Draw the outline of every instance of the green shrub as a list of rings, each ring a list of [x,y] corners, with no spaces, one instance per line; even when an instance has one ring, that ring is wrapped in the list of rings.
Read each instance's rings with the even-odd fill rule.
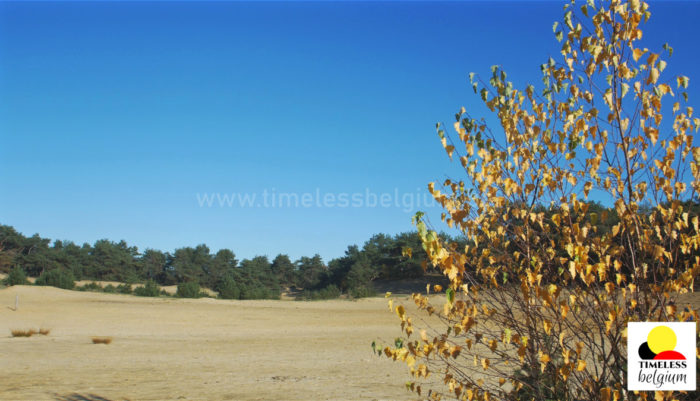
[[[52,286],[64,289],[73,289],[75,285],[75,278],[71,272],[59,269],[53,269],[55,270],[43,271],[34,284],[44,286]]]
[[[240,299],[241,292],[239,287],[236,283],[234,279],[230,277],[226,277],[222,280],[221,280],[216,289],[219,295],[219,298],[226,299]]]
[[[84,284],[86,285],[76,287],[77,290],[82,291],[96,291],[100,292],[104,290],[103,289],[99,284],[95,282],[90,282],[92,283]]]
[[[371,297],[376,295],[376,291],[372,287],[368,285],[369,286],[361,286],[349,289],[349,295],[353,298],[358,298]]]
[[[240,286],[240,299],[244,300],[265,299],[279,299],[279,291],[274,289],[269,288],[261,284],[257,284],[243,285]]]
[[[9,273],[5,280],[3,280],[3,283],[8,286],[19,285],[24,285],[28,283],[24,270],[20,267],[16,265]]]
[[[107,293],[114,293],[118,290],[117,289],[114,285],[110,284],[107,284],[103,289],[104,292]]]
[[[240,298],[243,299],[253,300],[254,299],[263,299],[268,298],[269,294],[268,293],[268,289],[264,287],[260,286],[251,285],[249,286],[243,286],[241,290],[241,294]]]
[[[130,284],[121,284],[116,287],[116,291],[119,293],[124,294],[131,294],[132,292],[132,285]]]
[[[160,287],[158,286],[156,282],[152,280],[148,280],[143,287],[138,287],[134,289],[133,293],[138,296],[153,297],[157,297],[160,295],[161,291]]]
[[[323,289],[311,291],[307,290],[300,295],[298,299],[303,300],[322,300],[338,298],[341,294],[341,292],[336,285],[329,285]]]
[[[203,296],[202,292],[200,291],[200,287],[198,283],[193,281],[194,282],[187,282],[178,284],[177,289],[176,296],[183,298],[198,298]]]

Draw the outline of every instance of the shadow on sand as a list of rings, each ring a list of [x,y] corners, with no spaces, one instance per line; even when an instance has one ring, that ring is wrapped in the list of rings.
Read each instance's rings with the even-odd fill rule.
[[[115,401],[117,400],[112,400],[93,394],[83,394],[74,393],[66,395],[60,395],[56,394],[54,398],[58,401]],[[123,399],[127,401],[129,400]]]

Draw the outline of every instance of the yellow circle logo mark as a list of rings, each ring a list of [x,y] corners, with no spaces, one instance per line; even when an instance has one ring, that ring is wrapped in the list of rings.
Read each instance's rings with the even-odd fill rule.
[[[658,354],[664,351],[674,350],[677,342],[677,338],[673,330],[665,326],[657,326],[649,332],[647,339],[649,349],[656,354]]]

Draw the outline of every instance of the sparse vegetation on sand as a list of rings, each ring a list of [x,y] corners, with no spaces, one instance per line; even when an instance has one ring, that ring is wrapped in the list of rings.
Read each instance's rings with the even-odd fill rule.
[[[28,329],[24,330],[20,329],[12,329],[11,332],[12,337],[30,337],[37,334],[46,336],[49,335],[51,330],[49,329],[43,328],[39,328],[41,329]]]
[[[37,331],[33,329],[24,330],[18,329],[15,329],[11,330],[12,337],[30,337],[35,334],[37,334]]]
[[[112,338],[110,337],[92,337],[92,343],[95,344],[104,344],[106,345],[111,343],[112,342]]]
[[[0,309],[1,347],[0,370],[5,371],[0,389],[0,400],[59,399],[52,394],[71,394],[77,391],[91,392],[109,400],[174,400],[178,399],[243,400],[255,399],[301,401],[312,399],[346,400],[349,393],[354,399],[415,400],[402,386],[384,384],[388,373],[395,377],[405,373],[405,367],[385,361],[372,359],[367,346],[368,339],[396,337],[397,331],[393,316],[387,313],[384,298],[371,298],[358,302],[332,301],[300,302],[269,300],[245,301],[203,301],[125,296],[95,292],[66,291],[50,287],[26,286],[0,290],[0,305],[11,305],[18,292],[22,302],[18,313]],[[51,328],[49,337],[11,338],[10,329],[36,329],[40,327]],[[345,379],[328,386],[329,375],[342,371]],[[93,344],[92,337],[112,337],[112,343],[107,345]],[[343,360],[343,366],[327,356],[332,354]],[[288,377],[287,381],[275,380],[273,376]],[[255,366],[244,370],[242,366]]]

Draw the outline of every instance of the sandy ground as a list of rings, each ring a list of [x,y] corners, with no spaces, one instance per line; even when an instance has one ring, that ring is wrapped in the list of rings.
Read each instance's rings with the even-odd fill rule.
[[[0,400],[177,400],[371,400],[378,399],[405,400],[416,399],[415,394],[406,391],[403,385],[409,378],[406,366],[372,354],[370,343],[376,339],[389,341],[400,334],[397,317],[388,311],[383,297],[355,301],[339,300],[318,302],[194,300],[159,298],[155,299],[116,294],[69,291],[49,287],[15,286],[0,290]],[[51,330],[48,336],[35,335],[29,338],[12,338],[9,330],[46,328]],[[114,341],[108,345],[93,345],[91,336],[110,336]],[[19,294],[19,309],[12,310]]]
[[[104,288],[105,286],[110,285],[116,287],[124,283],[113,281],[88,280],[80,280],[75,282],[75,286],[78,287],[90,284],[96,284]],[[165,291],[171,295],[175,295],[177,291],[177,285],[172,285],[168,286],[160,286],[160,289]],[[217,292],[205,287],[201,287],[201,290],[207,293],[214,298],[218,295]],[[27,277],[27,281],[32,284],[36,282],[36,277]],[[136,284],[132,284],[132,289],[145,286],[141,282]],[[0,280],[6,279],[7,274],[5,273],[0,273]]]
[[[370,344],[374,339],[385,345],[401,334],[396,316],[389,312],[384,298],[308,302],[282,301],[233,301],[209,299],[144,298],[128,295],[70,291],[49,287],[15,286],[0,290],[0,400],[50,400],[75,401],[154,400],[416,400],[416,395],[405,390],[403,384],[410,379],[406,366],[372,354]],[[51,329],[48,336],[35,335],[29,338],[11,338],[11,330],[43,329]],[[700,307],[700,293],[682,295],[680,303]],[[112,337],[110,345],[92,345],[92,336]],[[395,304],[401,303],[414,310],[407,296],[395,296]],[[18,310],[13,310],[17,295],[20,301]]]
[[[76,287],[83,286],[94,283],[104,288],[109,285],[116,287],[124,283],[113,281],[85,280],[81,280],[75,282]],[[177,291],[177,285],[172,285],[168,286],[159,286],[160,289],[165,291],[171,295],[175,295]],[[201,286],[200,291],[203,291],[207,293],[212,297],[217,298],[218,293],[210,289]],[[145,285],[141,283],[131,284],[132,290],[136,288],[142,287]],[[27,278],[32,284],[37,280],[34,278]]]

